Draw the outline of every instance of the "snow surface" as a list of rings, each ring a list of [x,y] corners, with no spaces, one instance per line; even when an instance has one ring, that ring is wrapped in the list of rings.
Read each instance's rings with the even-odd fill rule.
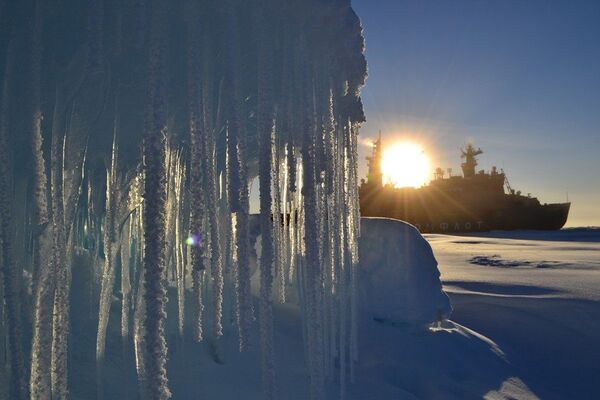
[[[386,320],[396,323],[403,322],[425,325],[449,317],[451,309],[448,297],[442,290],[437,265],[430,246],[420,233],[411,225],[389,219],[371,218],[363,218],[361,225],[361,239],[359,243],[360,265],[359,285],[362,309],[369,319]]]
[[[451,311],[448,298],[442,291],[435,259],[428,243],[412,226],[398,221],[363,218],[361,222],[360,257],[360,291],[359,361],[356,367],[354,383],[349,383],[346,398],[358,400],[413,399],[536,399],[530,384],[512,363],[511,354],[487,335],[476,332],[470,324],[438,319]],[[182,340],[177,338],[177,318],[169,318],[169,384],[175,399],[262,399],[258,321],[254,321],[250,334],[250,349],[239,354],[234,310],[229,299],[225,299],[224,334],[216,343],[209,338],[200,344],[193,343],[191,331]],[[279,399],[304,400],[309,398],[309,385],[303,350],[301,313],[297,304],[292,302],[274,305],[274,344]],[[72,364],[78,367],[71,374],[71,395],[73,399],[95,399],[94,376],[95,325],[89,323],[89,304],[76,299],[87,297],[84,275],[74,276],[73,341]],[[136,388],[133,360],[121,351],[118,314],[113,312],[108,326],[106,382],[112,382],[104,388],[105,399],[133,398]],[[338,379],[334,377],[326,389],[327,399],[340,399]],[[496,316],[482,311],[478,317],[495,325]],[[176,314],[177,302],[168,302],[168,314]],[[442,252],[442,260],[448,260],[450,252]],[[491,268],[465,263],[472,268]],[[443,243],[443,237],[436,237],[437,244]],[[253,304],[258,309],[258,297]],[[215,358],[215,346],[220,350]],[[511,326],[513,322],[501,321]]]
[[[499,388],[511,398],[519,399],[528,398],[522,391],[524,384],[539,397],[545,399],[587,399],[598,398],[597,379],[600,374],[600,229],[579,228],[550,232],[492,232],[469,236],[425,235],[432,247],[439,264],[444,289],[450,297],[453,307],[452,319],[490,338],[497,344],[513,367],[518,381],[510,378]],[[491,392],[489,396],[496,399],[497,393]]]

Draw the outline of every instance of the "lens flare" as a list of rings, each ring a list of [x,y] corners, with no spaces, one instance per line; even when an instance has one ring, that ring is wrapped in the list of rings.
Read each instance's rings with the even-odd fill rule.
[[[185,242],[187,246],[199,246],[201,242],[201,239],[199,234],[195,234],[188,237]]]

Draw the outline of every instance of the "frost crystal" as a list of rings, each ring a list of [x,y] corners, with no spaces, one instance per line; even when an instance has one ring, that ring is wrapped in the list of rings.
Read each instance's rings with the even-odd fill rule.
[[[301,2],[268,0],[150,1],[115,2],[66,0],[51,7],[39,0],[31,7],[0,1],[0,60],[4,77],[0,115],[0,193],[3,317],[1,332],[11,356],[10,392],[0,394],[11,398],[60,399],[69,397],[70,342],[82,340],[70,334],[71,324],[96,326],[96,398],[108,397],[106,370],[114,342],[121,344],[122,368],[135,369],[141,398],[166,399],[172,396],[167,377],[168,351],[185,351],[184,346],[206,347],[214,363],[228,363],[225,346],[233,333],[241,351],[260,347],[264,399],[285,398],[285,387],[277,387],[276,318],[282,302],[300,309],[311,399],[324,399],[328,384],[339,382],[342,399],[358,358],[356,267],[358,262],[357,134],[364,117],[359,94],[366,74],[361,25],[348,0],[309,0]],[[250,216],[250,186],[258,180],[260,216]],[[31,337],[21,338],[21,321],[32,321]],[[15,155],[25,155],[28,168],[16,169]],[[14,60],[31,63],[22,73],[15,73]],[[87,299],[85,305],[71,304],[74,293]],[[17,132],[27,131],[26,140],[21,141]],[[16,44],[26,49],[13,55]],[[66,29],[75,37],[64,38]]]

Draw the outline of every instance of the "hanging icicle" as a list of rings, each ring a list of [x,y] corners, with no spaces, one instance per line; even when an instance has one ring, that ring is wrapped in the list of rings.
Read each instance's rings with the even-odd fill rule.
[[[166,3],[158,0],[153,2],[151,25],[149,68],[149,108],[147,118],[147,131],[144,142],[144,289],[145,315],[144,325],[145,335],[145,374],[148,398],[155,400],[163,400],[171,397],[168,383],[166,367],[167,355],[167,345],[165,335],[166,307],[165,221],[165,204],[166,200],[165,171],[166,99],[164,76],[165,72],[166,32],[165,22],[166,14]]]
[[[248,188],[247,155],[246,139],[244,135],[240,135],[237,148],[237,155],[240,168],[239,172],[241,185],[238,188],[239,209],[236,213],[235,237],[236,243],[236,254],[237,258],[235,271],[236,277],[237,319],[239,337],[239,343],[240,351],[246,350],[250,341],[249,334],[251,325],[254,318],[250,281],[249,232],[248,220],[249,206],[249,192]]]
[[[112,300],[116,269],[117,253],[119,242],[117,235],[118,224],[117,219],[118,186],[117,175],[117,167],[118,163],[117,158],[118,151],[117,142],[117,117],[115,116],[112,152],[111,163],[106,175],[106,194],[103,247],[105,259],[101,286],[96,347],[96,355],[97,369],[99,376],[98,389],[100,390],[103,386],[101,379],[101,373],[105,350],[106,332]]]
[[[129,312],[130,314],[131,278],[132,243],[134,243],[134,238],[133,234],[135,214],[132,214],[126,224],[124,233],[121,240],[120,246],[121,252],[120,256],[121,262],[121,336],[123,349],[125,349],[130,333]]]
[[[204,183],[206,176],[206,165],[204,157],[205,151],[205,136],[203,120],[204,119],[202,101],[202,78],[201,49],[199,40],[189,40],[188,47],[188,89],[190,152],[190,215],[188,244],[191,248],[191,258],[194,316],[193,321],[195,341],[201,341],[203,337],[203,313],[204,309],[202,285],[203,285],[205,237],[202,227],[205,216],[205,207],[206,201]],[[197,38],[201,36],[199,16],[199,4],[193,4],[190,9],[191,18],[188,24],[188,38]]]
[[[202,91],[203,101],[203,117],[205,137],[204,156],[206,168],[207,212],[207,217],[209,232],[210,270],[212,281],[213,340],[216,341],[223,333],[223,289],[224,283],[222,257],[220,238],[220,222],[218,218],[219,181],[217,165],[217,143],[219,126],[215,126],[219,121],[218,115],[219,107],[215,110],[212,100],[215,89],[210,80],[205,78]],[[209,59],[204,58],[204,76],[211,76],[213,72]],[[211,45],[209,39],[205,38],[205,51],[211,55]],[[217,97],[220,101],[222,90],[217,90]],[[214,349],[216,353],[216,342],[213,342]]]
[[[261,251],[260,260],[260,296],[259,309],[263,388],[264,399],[271,400],[276,398],[273,332],[273,307],[272,300],[273,266],[274,257],[273,250],[273,221],[274,217],[272,213],[272,157],[273,135],[277,127],[274,122],[273,94],[271,85],[272,61],[272,51],[268,38],[268,28],[270,21],[266,2],[260,2],[257,21],[258,33],[258,81],[257,104],[257,122],[259,177]]]
[[[31,171],[26,179],[3,164],[2,194],[13,193],[12,181],[26,181],[19,190],[26,205],[24,233],[19,231],[14,243],[2,240],[5,275],[3,291],[12,369],[23,367],[23,373],[10,374],[15,388],[28,376],[32,399],[66,398],[69,393],[68,378],[71,272],[76,280],[89,273],[84,289],[95,301],[86,306],[87,318],[97,318],[96,347],[99,398],[103,396],[102,360],[109,355],[114,332],[120,337],[125,369],[134,356],[141,398],[162,399],[170,398],[167,376],[167,335],[178,339],[174,359],[187,350],[188,334],[197,342],[206,337],[209,354],[216,363],[228,363],[225,335],[237,331],[240,352],[260,344],[264,399],[278,399],[274,315],[283,302],[300,309],[311,400],[323,399],[333,381],[339,380],[341,398],[346,397],[347,383],[354,380],[358,355],[357,277],[360,224],[357,185],[357,134],[364,117],[359,93],[366,74],[361,26],[348,0],[303,2],[262,0],[257,3],[234,0],[178,3],[133,1],[130,7],[106,7],[103,0],[72,4],[85,21],[68,20],[67,28],[85,33],[86,40],[65,44],[54,27],[70,2],[59,4],[51,15],[44,12],[43,1],[35,0],[29,17],[32,29],[13,29],[17,44],[27,44],[19,59],[27,60],[31,43],[31,70],[12,78],[16,83],[32,87],[10,89],[25,93],[31,104],[0,113],[4,126],[8,115],[30,133],[22,143],[7,135],[9,148],[15,143],[30,152]],[[31,278],[30,292],[19,292],[31,307],[31,336],[22,340],[31,344],[30,371],[19,353],[10,323],[14,322],[16,290],[7,279],[19,280]],[[250,214],[250,183],[257,178],[260,184],[258,227]],[[2,236],[11,238],[10,204],[11,198],[2,198]],[[120,332],[109,323],[112,304],[120,296]],[[2,4],[14,23],[26,26],[19,13],[25,6]],[[81,268],[71,260],[74,254],[94,260]],[[112,122],[115,128],[111,155],[106,129]],[[29,248],[31,254],[10,260],[17,248]],[[255,259],[252,244],[258,236],[257,273],[252,277]],[[171,299],[169,326],[173,331],[166,335],[168,295]],[[260,283],[258,297],[254,299],[250,283]],[[1,48],[0,58],[8,61],[11,50]],[[259,337],[252,337],[257,322]],[[143,146],[141,158],[136,143]]]
[[[55,289],[53,303],[52,338],[51,371],[52,399],[68,399],[68,374],[67,363],[68,359],[69,315],[69,288],[70,272],[68,268],[68,261],[66,255],[66,236],[64,222],[63,183],[63,162],[65,138],[62,133],[61,118],[58,112],[55,112],[52,132],[51,177],[53,244],[53,265],[55,272]],[[60,104],[61,96],[57,93],[56,104]]]

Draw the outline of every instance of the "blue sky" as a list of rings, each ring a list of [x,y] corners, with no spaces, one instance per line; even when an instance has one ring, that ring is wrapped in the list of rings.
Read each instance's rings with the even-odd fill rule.
[[[411,139],[424,143],[434,166],[450,167],[459,172],[459,148],[468,140],[486,152],[480,157],[480,167],[487,169],[494,165],[504,169],[513,187],[538,197],[543,202],[562,202],[568,195],[573,204],[568,226],[600,225],[600,75],[600,1],[516,1],[511,0],[483,1],[353,0],[353,6],[362,21],[366,37],[369,78],[362,94],[368,120],[361,131],[361,139],[373,138],[381,128],[384,140]],[[360,176],[365,176],[368,146],[361,146]]]

